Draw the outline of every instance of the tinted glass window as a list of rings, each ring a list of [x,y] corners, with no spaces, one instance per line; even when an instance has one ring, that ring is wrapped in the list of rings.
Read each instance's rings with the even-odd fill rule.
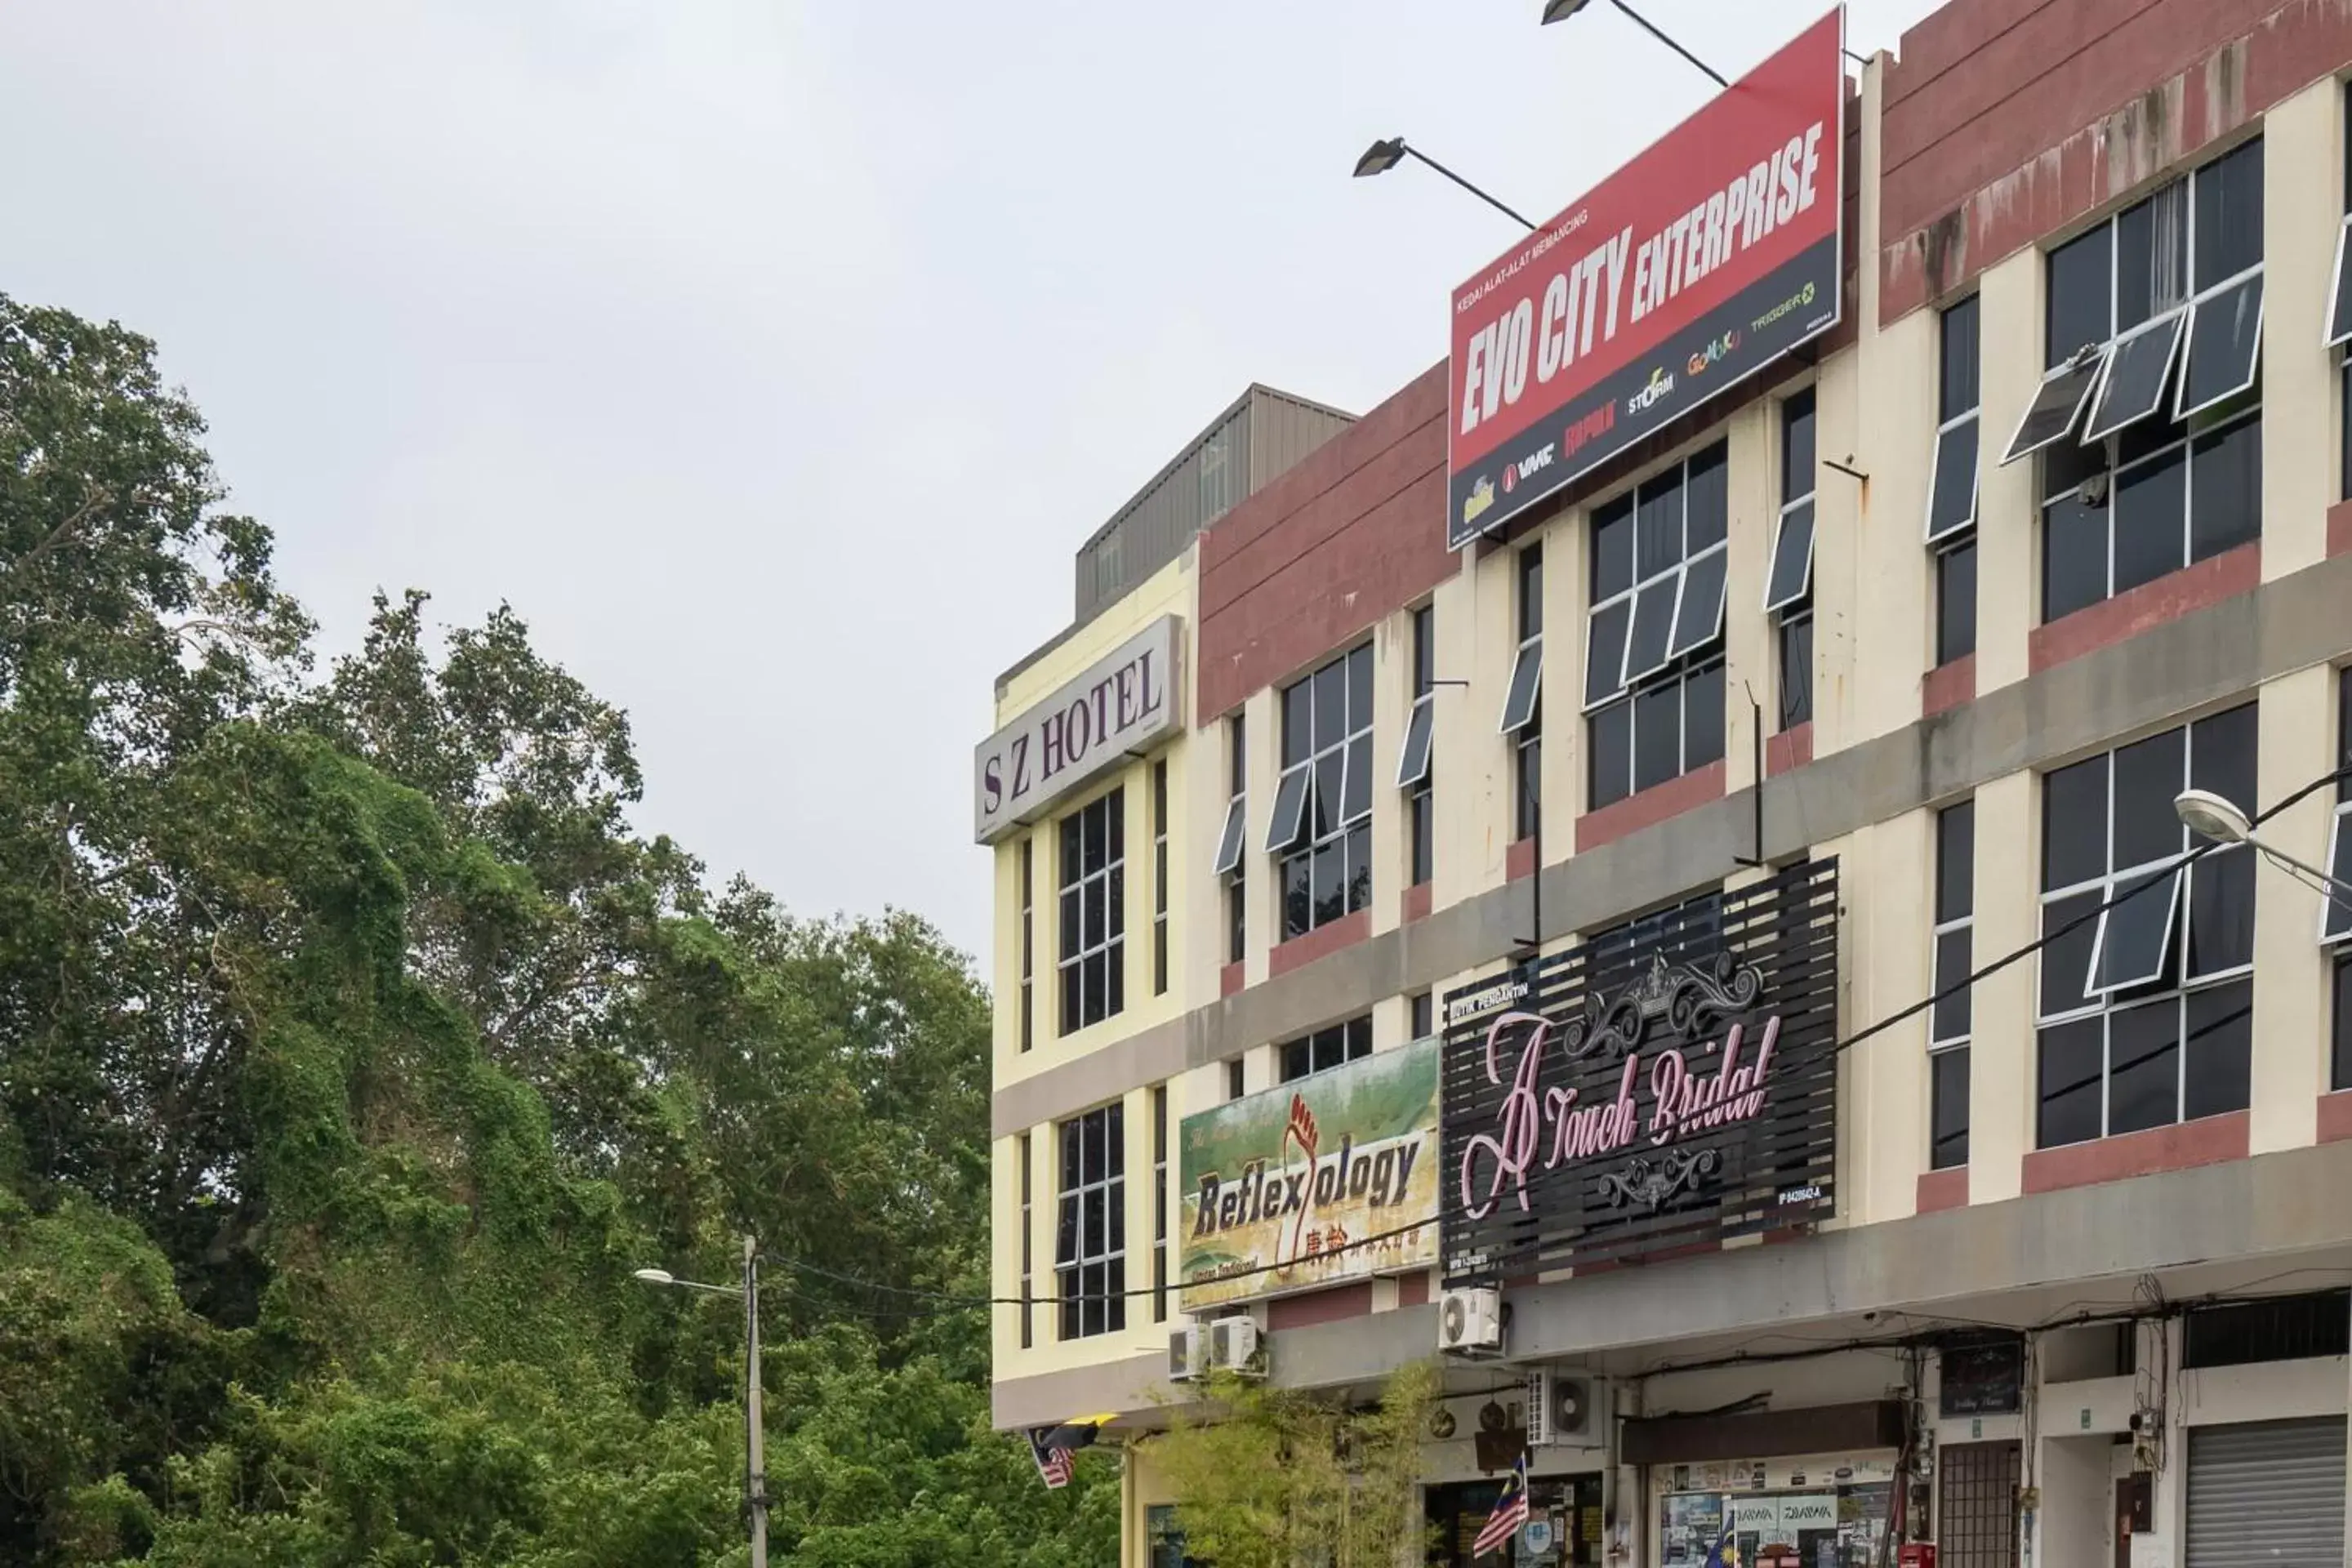
[[[2053,367],[2065,362],[2081,346],[2105,341],[2111,331],[2112,244],[2110,226],[2105,224],[2049,254],[2045,364]]]

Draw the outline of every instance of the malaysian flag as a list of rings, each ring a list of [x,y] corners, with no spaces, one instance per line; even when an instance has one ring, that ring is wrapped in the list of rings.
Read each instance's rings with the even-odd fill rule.
[[[1727,1527],[1709,1552],[1705,1563],[1705,1568],[1740,1568],[1740,1555],[1734,1540],[1737,1524]]]
[[[1055,1434],[1054,1427],[1029,1428],[1026,1434],[1042,1481],[1050,1489],[1057,1489],[1067,1486],[1072,1479],[1075,1466],[1075,1456],[1068,1447],[1052,1446],[1050,1439]]]
[[[1525,1453],[1522,1453],[1493,1512],[1475,1541],[1473,1550],[1474,1558],[1506,1546],[1529,1519],[1529,1502]]]

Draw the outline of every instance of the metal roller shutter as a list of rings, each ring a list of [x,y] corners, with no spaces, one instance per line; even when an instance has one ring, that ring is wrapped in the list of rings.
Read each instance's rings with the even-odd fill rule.
[[[2332,1419],[2198,1427],[2189,1433],[2187,1568],[2344,1568],[2347,1481],[2346,1421]]]

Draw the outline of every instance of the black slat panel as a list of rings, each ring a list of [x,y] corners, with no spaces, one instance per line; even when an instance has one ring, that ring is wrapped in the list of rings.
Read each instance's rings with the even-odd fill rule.
[[[1446,995],[1444,1029],[1442,1186],[1445,1272],[1449,1283],[1520,1277],[1560,1267],[1643,1257],[1818,1220],[1835,1212],[1838,872],[1834,858],[1801,864],[1713,902],[1687,905],[1645,929],[1639,948],[1599,941],[1472,984]],[[1707,1093],[1735,1086],[1723,1076],[1727,1037],[1740,1033],[1735,1070],[1754,1068],[1769,1031],[1772,1053],[1764,1078],[1713,1102],[1753,1106],[1742,1114],[1662,1130],[1658,1090],[1676,1077]],[[1623,1087],[1633,1116],[1616,1110]]]

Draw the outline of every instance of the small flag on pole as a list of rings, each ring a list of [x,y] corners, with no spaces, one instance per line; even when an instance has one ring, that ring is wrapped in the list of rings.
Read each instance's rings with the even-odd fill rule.
[[[1069,1484],[1075,1470],[1075,1451],[1097,1443],[1102,1426],[1116,1417],[1108,1413],[1076,1418],[1057,1426],[1027,1429],[1026,1435],[1042,1479],[1047,1488],[1057,1489]]]
[[[1055,1429],[1041,1427],[1029,1429],[1026,1434],[1041,1479],[1048,1489],[1058,1489],[1067,1486],[1073,1476],[1075,1458],[1070,1448],[1051,1446],[1049,1439]]]
[[[1529,1519],[1529,1502],[1525,1453],[1522,1453],[1491,1515],[1475,1541],[1473,1550],[1474,1559],[1507,1545]]]
[[[1739,1552],[1734,1542],[1734,1527],[1727,1525],[1721,1538],[1715,1543],[1705,1561],[1704,1568],[1740,1568]]]

